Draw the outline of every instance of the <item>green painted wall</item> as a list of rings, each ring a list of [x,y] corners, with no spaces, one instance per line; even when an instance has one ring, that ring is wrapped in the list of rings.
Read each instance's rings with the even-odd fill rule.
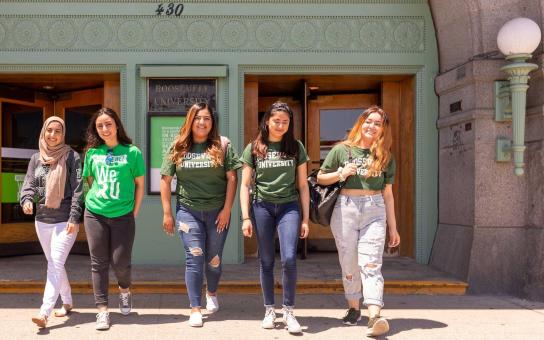
[[[416,78],[416,257],[419,262],[427,263],[437,224],[437,182],[438,146],[436,124],[438,107],[434,89],[434,78],[438,70],[438,61],[434,30],[428,3],[422,0],[362,0],[204,1],[184,1],[184,11],[180,17],[156,16],[157,3],[142,1],[73,1],[68,3],[35,0],[14,2],[0,1],[0,72],[121,72],[121,99],[123,120],[128,132],[146,155],[146,80],[139,74],[141,65],[227,65],[228,75],[218,80],[218,104],[221,132],[229,136],[238,151],[243,148],[243,75],[252,73],[289,74],[317,73],[394,74],[414,74]],[[134,250],[134,261],[138,263],[181,263],[184,258],[179,238],[169,238],[161,231],[162,212],[158,196],[146,196],[137,223],[137,234]],[[224,263],[238,263],[243,261],[243,242],[238,223],[239,208],[236,204],[232,214],[231,228],[225,250]]]

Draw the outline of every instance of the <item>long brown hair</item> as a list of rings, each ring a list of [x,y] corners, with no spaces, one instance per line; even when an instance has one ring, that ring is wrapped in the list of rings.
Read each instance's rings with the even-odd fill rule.
[[[284,153],[288,157],[298,157],[299,147],[294,135],[294,128],[293,113],[290,107],[285,103],[278,101],[271,105],[262,118],[259,127],[259,132],[252,144],[252,152],[257,158],[265,159],[267,154],[269,142],[269,133],[267,123],[270,118],[277,112],[284,112],[288,114],[289,118],[289,124],[288,129],[282,137],[280,148],[280,152]]]
[[[128,136],[120,119],[116,112],[112,109],[108,108],[101,108],[91,117],[86,133],[86,137],[87,143],[85,149],[85,151],[91,148],[95,148],[103,144],[104,144],[104,140],[100,137],[96,128],[96,121],[98,117],[102,115],[106,115],[113,119],[116,125],[117,129],[117,139],[119,143],[124,145],[128,145],[132,144],[132,140]]]
[[[222,148],[215,115],[213,113],[211,108],[205,103],[197,103],[192,106],[187,113],[185,122],[181,127],[178,134],[174,140],[170,152],[170,158],[177,166],[181,163],[186,153],[190,150],[193,145],[192,127],[196,116],[201,110],[208,110],[211,116],[212,123],[212,127],[208,135],[206,143],[207,145],[206,153],[210,156],[212,163],[215,167],[223,165],[224,154]]]
[[[383,124],[382,132],[370,147],[372,162],[369,169],[367,177],[372,177],[379,176],[382,171],[387,167],[391,158],[392,137],[389,118],[386,112],[379,107],[374,105],[365,110],[359,117],[351,129],[346,139],[341,143],[350,146],[358,146],[362,138],[362,126],[370,114],[375,113],[379,114],[382,118]]]

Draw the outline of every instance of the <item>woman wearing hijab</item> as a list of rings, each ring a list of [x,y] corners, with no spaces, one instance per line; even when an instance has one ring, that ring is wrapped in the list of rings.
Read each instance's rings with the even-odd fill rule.
[[[76,239],[82,215],[82,189],[80,156],[69,146],[65,144],[65,125],[63,120],[55,115],[45,121],[40,134],[39,143],[39,151],[31,157],[20,196],[20,203],[25,214],[32,215],[34,211],[33,203],[36,199],[36,206],[35,225],[37,234],[48,263],[47,268],[47,279],[40,311],[32,320],[38,327],[44,328],[60,294],[63,303],[62,308],[55,312],[55,316],[61,317],[69,313],[73,306],[71,290],[64,265],[68,255]]]

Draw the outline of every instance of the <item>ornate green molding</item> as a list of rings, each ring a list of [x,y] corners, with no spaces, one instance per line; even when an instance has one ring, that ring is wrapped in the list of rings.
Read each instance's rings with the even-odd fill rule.
[[[179,3],[206,4],[426,4],[429,0],[188,0],[184,1],[179,1]],[[165,3],[166,1],[134,0],[28,0],[24,1],[10,0],[0,0],[0,3],[59,3],[63,2],[82,3]]]
[[[89,15],[2,15],[0,19],[0,51],[47,51],[70,52],[108,51],[161,52],[199,52],[203,51],[226,52],[263,52],[276,53],[280,52],[295,53],[305,52],[334,53],[424,53],[426,49],[426,22],[423,16],[212,16],[197,15],[171,19],[148,15],[107,16]]]

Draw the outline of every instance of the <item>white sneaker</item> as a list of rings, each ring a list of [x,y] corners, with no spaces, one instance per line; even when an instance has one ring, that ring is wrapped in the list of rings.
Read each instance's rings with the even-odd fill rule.
[[[202,315],[201,312],[192,312],[189,319],[189,325],[192,327],[202,327],[203,325]]]
[[[218,311],[219,310],[219,306],[217,296],[211,296],[207,294],[206,295],[206,308],[209,313],[213,313]]]
[[[284,307],[283,310],[283,316],[282,320],[283,322],[287,327],[288,332],[291,333],[295,334],[302,333],[302,329],[296,318],[295,318],[293,309],[288,307]]]
[[[95,329],[98,330],[106,330],[110,328],[110,323],[109,312],[107,311],[100,311],[96,316],[97,319]]]
[[[276,316],[275,312],[274,307],[266,307],[265,315],[262,321],[262,328],[267,329],[274,329],[275,327],[275,322]]]

